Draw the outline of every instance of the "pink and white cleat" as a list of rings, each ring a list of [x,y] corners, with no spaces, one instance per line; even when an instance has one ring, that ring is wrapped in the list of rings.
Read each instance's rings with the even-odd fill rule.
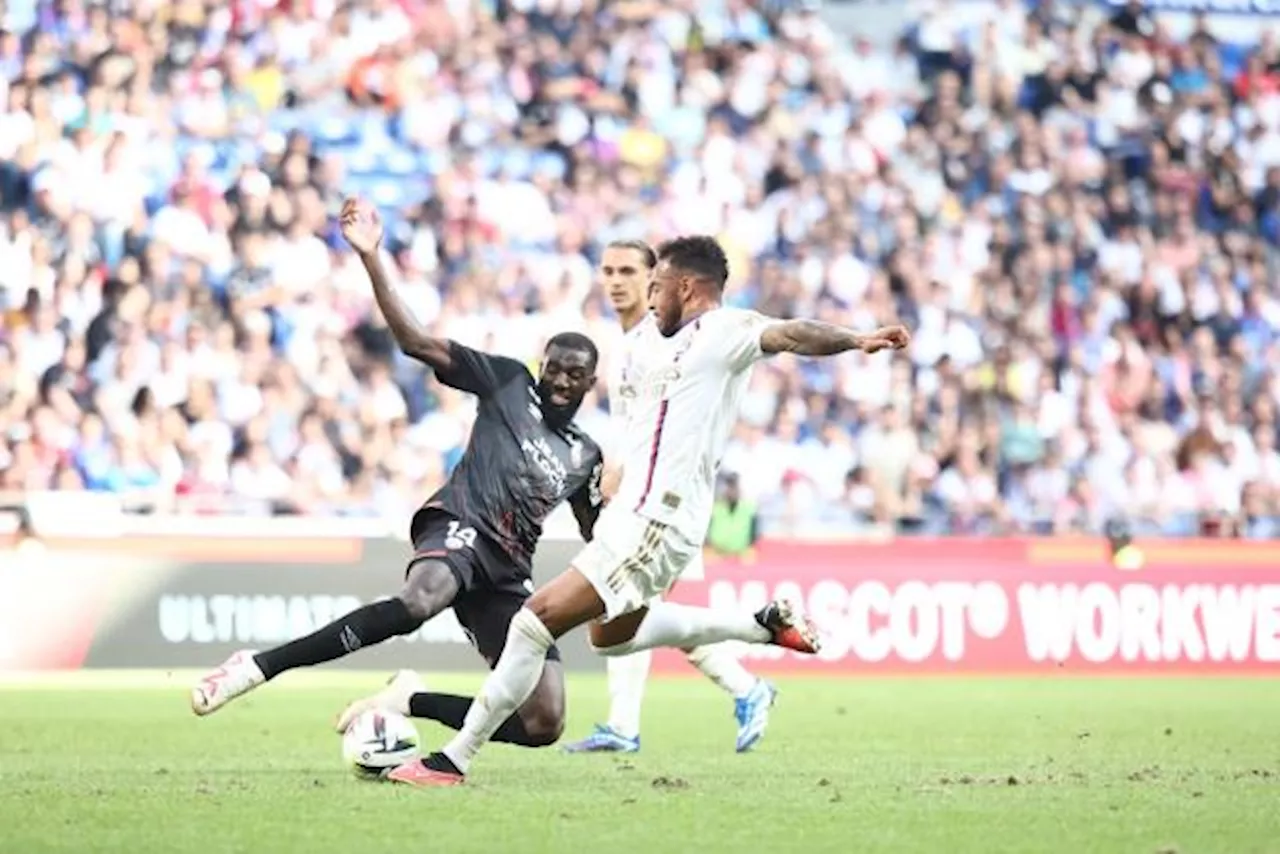
[[[217,710],[232,700],[250,691],[267,680],[254,660],[255,650],[241,650],[229,657],[222,665],[206,674],[191,691],[191,708],[196,715],[205,716]]]
[[[410,670],[401,670],[396,673],[381,690],[369,696],[350,703],[338,718],[335,727],[339,734],[345,733],[355,719],[365,711],[374,710],[394,712],[406,716],[410,715],[409,702],[413,694],[427,691],[426,687],[418,674]]]

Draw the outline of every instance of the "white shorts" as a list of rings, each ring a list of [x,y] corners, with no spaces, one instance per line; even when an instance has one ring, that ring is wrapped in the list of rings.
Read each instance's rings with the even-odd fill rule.
[[[700,547],[689,561],[679,576],[679,581],[699,582],[705,580],[705,568],[703,558],[703,551]]]
[[[592,584],[605,606],[606,621],[637,610],[665,593],[682,577],[693,581],[693,576],[702,577],[701,545],[693,542],[670,526],[624,510],[611,510],[606,507],[596,522],[593,540],[584,547],[570,564]]]

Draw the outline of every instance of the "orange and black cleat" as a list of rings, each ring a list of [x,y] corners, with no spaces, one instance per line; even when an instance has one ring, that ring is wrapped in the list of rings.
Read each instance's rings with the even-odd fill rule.
[[[430,788],[456,786],[464,783],[465,779],[464,775],[455,771],[438,770],[431,768],[422,760],[415,760],[391,770],[385,778],[390,782],[422,788]]]
[[[802,614],[788,600],[775,600],[756,613],[755,619],[764,628],[770,632],[771,637],[768,643],[806,654],[816,654],[820,648],[820,642],[817,630],[811,620]]]

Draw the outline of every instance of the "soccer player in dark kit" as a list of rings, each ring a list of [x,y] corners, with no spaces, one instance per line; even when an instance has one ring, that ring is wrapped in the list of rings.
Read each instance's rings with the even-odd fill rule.
[[[446,484],[415,513],[410,527],[414,550],[400,594],[359,608],[307,636],[265,652],[239,651],[192,688],[191,703],[196,715],[206,715],[290,669],[323,663],[410,632],[450,606],[481,655],[492,665],[503,650],[511,620],[532,593],[531,562],[545,519],[559,503],[568,499],[584,538],[589,540],[603,499],[599,485],[603,466],[599,447],[571,421],[594,382],[598,353],[589,337],[564,332],[549,341],[537,380],[519,361],[484,353],[427,334],[394,292],[378,255],[383,230],[375,210],[360,201],[347,200],[340,218],[344,237],[360,257],[370,277],[377,302],[403,352],[431,366],[442,383],[478,396],[478,413],[466,451]],[[493,740],[529,746],[554,744],[564,728],[564,674],[557,654],[549,658],[536,690],[495,736]],[[404,670],[380,693],[351,705],[337,722],[342,732],[359,711],[375,705],[459,728],[471,702],[469,698],[426,692],[416,675]]]

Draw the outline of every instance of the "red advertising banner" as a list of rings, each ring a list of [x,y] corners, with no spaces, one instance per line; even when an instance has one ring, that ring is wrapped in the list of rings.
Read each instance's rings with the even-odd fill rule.
[[[756,670],[828,674],[940,672],[1027,674],[1031,673],[1228,672],[1280,675],[1280,544],[1195,541],[1142,544],[1146,559],[1143,570],[1123,571],[1113,567],[1102,544],[1087,541],[935,539],[835,545],[765,543],[751,559],[708,560],[705,581],[681,582],[669,597],[675,602],[754,610],[772,598],[790,598],[803,604],[823,632],[823,652],[808,658],[770,647],[743,646],[742,655]],[[688,669],[679,655],[663,652],[654,665],[667,673]]]

